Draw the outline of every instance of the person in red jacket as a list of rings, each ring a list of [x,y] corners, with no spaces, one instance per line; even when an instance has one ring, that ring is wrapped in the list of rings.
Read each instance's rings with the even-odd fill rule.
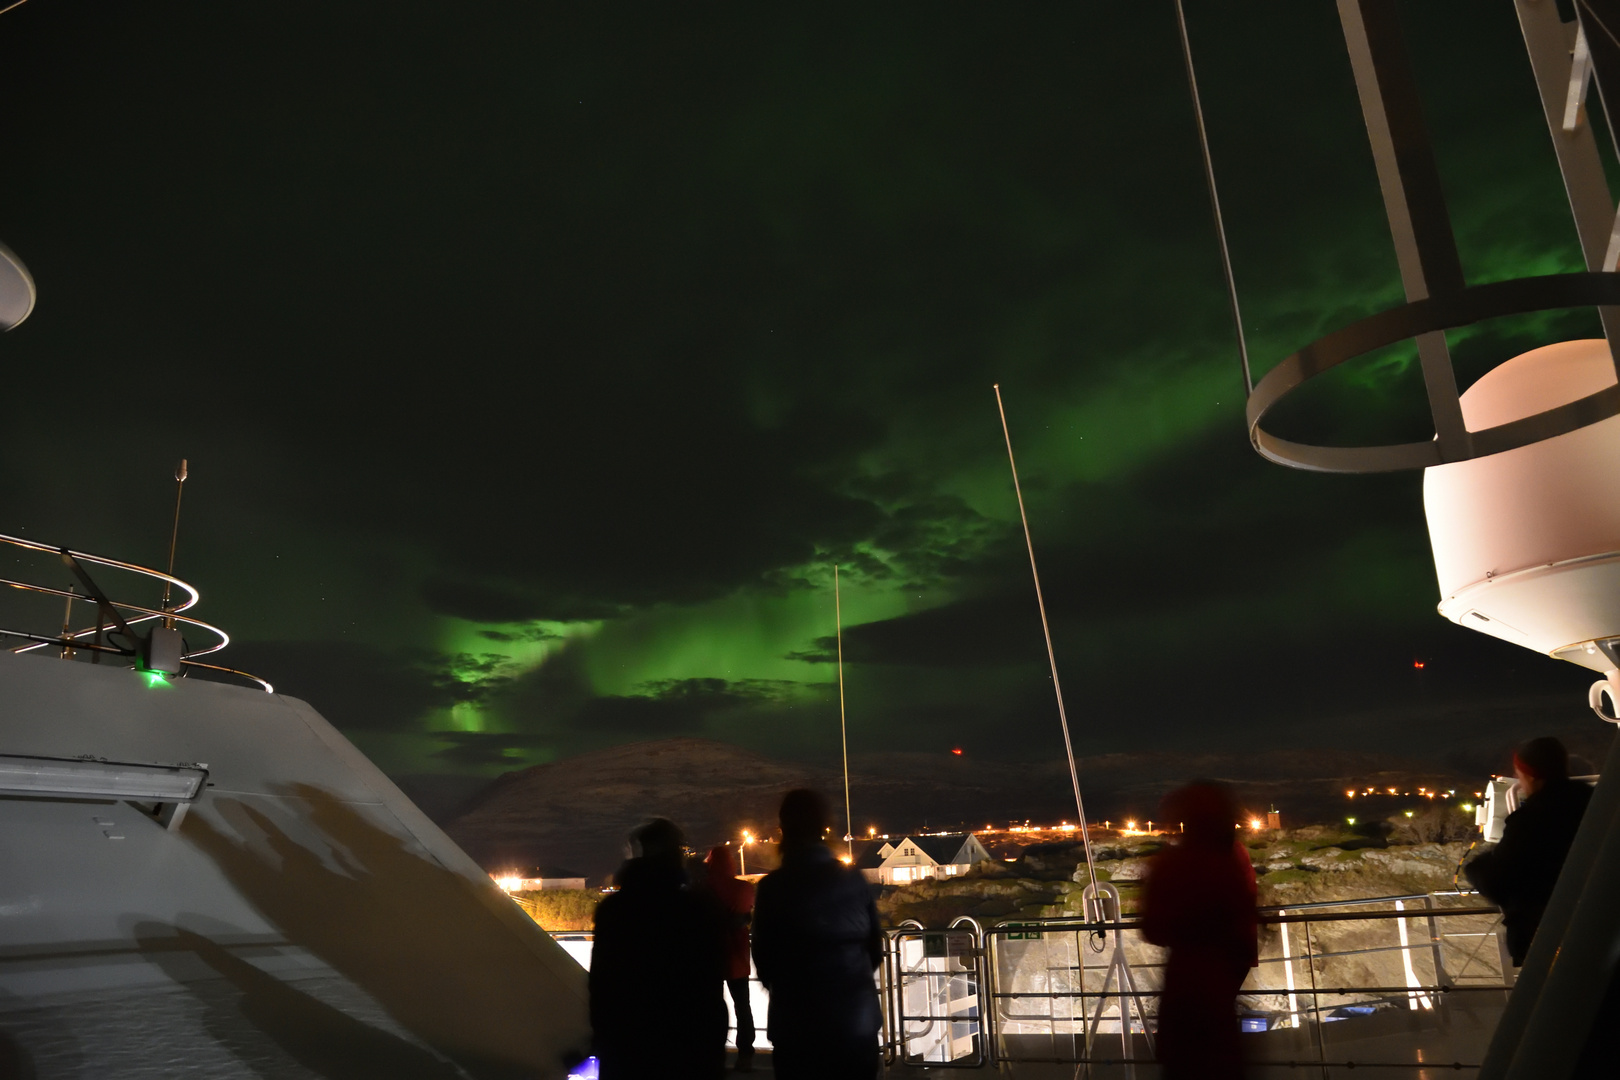
[[[1185,786],[1165,798],[1164,821],[1182,823],[1182,833],[1176,842],[1153,857],[1147,877],[1141,911],[1143,933],[1149,942],[1169,949],[1160,1001],[1156,1048],[1165,1080],[1196,1077],[1206,1080],[1233,1080],[1244,1075],[1235,1000],[1248,971],[1258,964],[1256,876],[1248,856],[1235,834],[1236,808],[1226,790],[1214,784],[1201,783]]]
[[[726,961],[725,984],[731,998],[736,1018],[737,1072],[752,1071],[755,1031],[750,998],[750,938],[749,931],[754,903],[755,889],[753,884],[739,878],[736,854],[728,846],[718,846],[711,849],[705,860],[706,884],[724,914]]]

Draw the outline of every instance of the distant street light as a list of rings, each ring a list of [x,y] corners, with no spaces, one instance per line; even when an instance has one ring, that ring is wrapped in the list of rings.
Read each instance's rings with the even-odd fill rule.
[[[746,874],[746,867],[745,858],[746,846],[754,839],[749,831],[744,830],[742,835],[743,837],[739,851],[739,874],[745,876]]]

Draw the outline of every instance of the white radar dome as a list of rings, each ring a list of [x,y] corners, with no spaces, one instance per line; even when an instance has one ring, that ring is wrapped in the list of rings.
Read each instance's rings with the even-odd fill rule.
[[[1426,469],[1424,487],[1425,508],[1441,596],[1440,613],[1459,624],[1607,674],[1620,666],[1620,415],[1568,433],[1502,453]],[[1542,347],[1514,358],[1490,371],[1460,397],[1466,427],[1475,432],[1530,416],[1613,386],[1617,377],[1606,340],[1576,340]]]

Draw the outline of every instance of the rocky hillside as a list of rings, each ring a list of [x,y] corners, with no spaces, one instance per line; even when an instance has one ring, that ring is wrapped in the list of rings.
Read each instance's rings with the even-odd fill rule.
[[[1378,838],[1323,825],[1256,835],[1247,845],[1257,876],[1262,907],[1414,894],[1451,890],[1457,865],[1469,848],[1468,840],[1402,843],[1400,837]],[[961,914],[982,920],[1070,917],[1081,914],[1081,896],[1088,878],[1078,843],[1033,848],[1016,862],[1002,865],[986,864],[964,877],[926,881],[886,890],[878,905],[888,924],[912,918],[929,927],[942,927]],[[1126,913],[1132,912],[1152,854],[1160,848],[1159,839],[1136,837],[1101,842],[1094,847],[1098,879],[1118,886]]]
[[[548,864],[572,868],[595,879],[607,876],[625,855],[625,841],[631,829],[658,815],[681,823],[693,845],[705,845],[771,821],[782,793],[795,786],[826,785],[827,778],[814,769],[773,761],[737,747],[706,740],[684,738],[631,744],[501,776],[467,811],[444,825],[450,836],[487,869]]]
[[[1258,876],[1261,905],[1275,907],[1448,891],[1469,843],[1459,840],[1400,842],[1413,836],[1370,836],[1327,827],[1314,827],[1253,836],[1247,846]],[[1001,922],[1080,917],[1087,874],[1077,846],[1065,851],[1054,847],[1030,852],[1013,864],[983,864],[968,876],[887,889],[879,900],[880,915],[888,926],[913,918],[927,928],[943,928],[960,915],[970,915],[986,926]],[[1344,988],[1407,986],[1398,920],[1318,922],[1311,927],[1311,943],[1319,955],[1313,966],[1319,986]],[[1099,980],[1103,953],[1081,955],[1076,934],[1044,934],[1034,941],[1002,939],[997,951],[1002,988],[1040,994],[1057,987],[1055,971],[1072,972],[1081,961],[1092,969],[1087,979]],[[1441,959],[1450,977],[1475,985],[1501,980],[1501,965],[1494,938],[1495,917],[1488,915],[1439,920]],[[1119,886],[1126,915],[1133,913],[1156,839],[1124,838],[1098,846],[1098,878]],[[1250,974],[1244,1008],[1279,1017],[1289,1009],[1287,995],[1274,993],[1284,982],[1284,939],[1278,924],[1262,924],[1260,935],[1261,966]],[[1155,988],[1165,954],[1129,931],[1124,936],[1125,952],[1142,987]],[[1330,1007],[1391,1003],[1389,992],[1325,993],[1322,1000]],[[1297,985],[1308,986],[1310,975],[1300,957],[1305,932],[1296,924],[1287,943]],[[1424,946],[1411,952],[1412,975],[1425,985],[1434,981],[1433,950]],[[1406,919],[1408,941],[1421,944],[1429,940],[1426,922]],[[1478,897],[1437,900],[1439,906],[1482,906]]]

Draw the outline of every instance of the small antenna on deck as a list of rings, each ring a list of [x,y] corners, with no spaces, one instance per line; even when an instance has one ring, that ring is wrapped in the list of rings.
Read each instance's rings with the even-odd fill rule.
[[[181,459],[175,470],[176,490],[176,499],[167,568],[167,572],[172,578],[174,567],[184,481],[188,475],[187,459]],[[165,581],[159,610],[168,611],[170,602],[171,590],[171,582]],[[171,630],[174,626],[174,618],[166,618],[163,624]]]

